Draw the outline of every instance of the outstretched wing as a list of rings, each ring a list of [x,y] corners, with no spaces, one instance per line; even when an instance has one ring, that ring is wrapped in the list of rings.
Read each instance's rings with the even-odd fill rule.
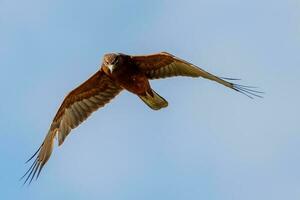
[[[109,77],[105,75],[103,71],[99,71],[96,73],[86,81],[67,95],[64,100],[53,120],[48,133],[39,149],[37,151],[27,162],[31,160],[36,156],[35,160],[29,169],[22,178],[26,177],[25,182],[29,181],[29,184],[35,176],[37,179],[43,167],[48,160],[52,152],[54,141],[55,136],[58,135],[58,144],[61,145],[64,141],[66,137],[72,129],[76,128],[80,123],[87,119],[90,114],[106,104],[118,94],[122,89],[122,88],[114,83]]]
[[[221,78],[216,76],[192,64],[173,55],[166,52],[161,52],[161,53],[139,56],[132,56],[131,58],[135,64],[139,67],[139,69],[143,71],[149,79],[155,79],[171,77],[176,76],[201,77],[211,80],[215,81],[223,85],[246,95],[251,98],[254,96],[261,97],[258,93],[262,93],[251,88],[254,88],[252,87],[235,84],[225,80],[235,80],[237,79]]]

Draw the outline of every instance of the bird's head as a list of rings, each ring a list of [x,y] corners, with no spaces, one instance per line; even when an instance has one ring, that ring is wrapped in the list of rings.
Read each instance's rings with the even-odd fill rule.
[[[115,53],[107,53],[109,54],[105,54],[103,58],[103,67],[107,68],[110,73],[113,73],[118,67],[121,63],[122,61],[121,54]]]

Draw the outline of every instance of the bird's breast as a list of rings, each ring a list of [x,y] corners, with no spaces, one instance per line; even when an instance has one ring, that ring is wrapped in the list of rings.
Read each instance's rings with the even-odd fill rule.
[[[145,93],[150,86],[147,78],[144,74],[135,69],[131,67],[125,67],[125,66],[118,68],[115,70],[111,72],[105,65],[102,70],[113,80],[119,85],[123,88],[133,93],[137,94],[141,94]]]
[[[120,85],[124,88],[133,93],[137,94],[141,94],[145,92],[148,88],[149,87],[149,83],[146,77],[147,76],[145,76],[141,74],[126,74],[128,75],[124,75],[117,78]]]

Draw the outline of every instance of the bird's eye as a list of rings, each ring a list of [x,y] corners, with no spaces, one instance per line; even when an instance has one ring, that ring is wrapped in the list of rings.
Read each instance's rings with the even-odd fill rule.
[[[119,60],[117,56],[112,63],[113,65],[117,64]]]

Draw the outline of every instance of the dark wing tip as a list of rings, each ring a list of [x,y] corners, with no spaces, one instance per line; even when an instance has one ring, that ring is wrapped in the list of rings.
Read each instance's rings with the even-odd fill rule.
[[[20,181],[23,180],[26,176],[25,182],[24,180],[23,184],[24,186],[27,182],[29,186],[30,184],[34,178],[35,176],[36,180],[39,176],[42,169],[44,165],[43,161],[41,161],[40,162],[38,153],[39,153],[42,146],[43,146],[42,144],[39,148],[26,162],[27,163],[33,159],[34,157],[35,159],[33,163],[32,163],[30,167],[23,176],[19,179]]]
[[[240,80],[242,79],[234,78],[222,77],[218,77],[224,80],[232,80],[230,81],[234,80],[237,81],[235,80]]]
[[[234,90],[243,94],[252,99],[255,97],[262,98],[264,97],[261,95],[265,94],[264,92],[252,89],[252,88],[256,88],[255,87],[249,86],[245,86],[237,84],[233,84],[233,88]]]
[[[43,145],[43,143],[34,154],[24,163],[26,164],[32,160],[38,153]]]
[[[258,87],[250,86],[242,85],[233,83],[229,83],[232,85],[232,89],[252,99],[256,98],[254,97],[263,98],[263,96],[262,95],[266,93],[261,91],[256,90],[257,88]],[[228,78],[221,77],[221,79],[226,80],[240,80],[242,79]]]

